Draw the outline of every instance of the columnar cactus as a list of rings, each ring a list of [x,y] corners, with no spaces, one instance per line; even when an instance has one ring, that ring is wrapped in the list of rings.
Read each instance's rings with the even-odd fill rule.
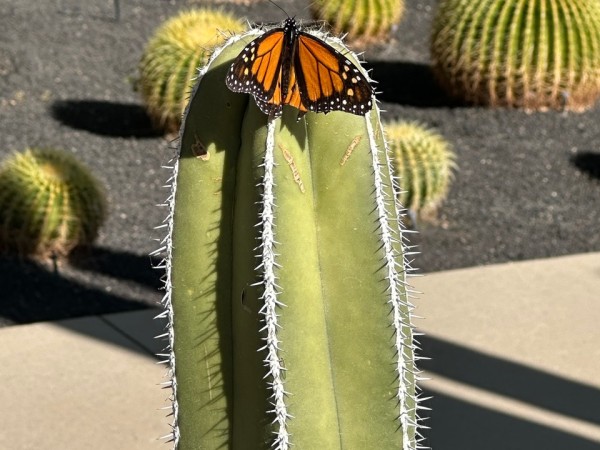
[[[138,82],[138,86],[150,116],[157,127],[170,131],[176,131],[179,127],[183,111],[185,107],[199,67],[208,61],[212,48],[222,43],[226,38],[225,33],[239,33],[246,29],[242,21],[228,13],[207,9],[196,9],[182,12],[164,23],[155,33],[146,46],[139,67],[140,74]]]
[[[600,93],[600,2],[584,0],[557,1],[553,0],[442,0],[434,20],[431,49],[434,70],[442,85],[453,95],[470,103],[495,106],[521,107],[529,110],[559,109],[582,110],[594,105]]]
[[[106,215],[106,203],[103,191],[91,173],[71,155],[63,151],[51,149],[29,149],[22,153],[18,153],[4,163],[0,172],[0,249],[18,253],[24,256],[66,256],[74,247],[89,245],[93,242]]]
[[[416,123],[404,122],[392,122],[385,125],[386,137],[393,157],[395,173],[398,177],[402,188],[400,195],[400,203],[408,209],[425,215],[433,213],[441,203],[446,198],[452,176],[452,170],[456,167],[454,154],[451,150],[450,145],[442,136]]]
[[[393,29],[401,20],[404,9],[404,0],[360,0],[356,1],[340,0],[316,0],[312,5],[313,16],[318,20],[324,20],[332,26],[334,32],[339,34],[347,33],[347,38],[357,45],[363,46],[367,44],[380,41],[389,37]]]
[[[169,384],[173,387],[173,439],[178,449],[225,448],[249,450],[270,448],[347,449],[386,448],[415,449],[418,441],[415,355],[406,277],[409,268],[403,257],[403,240],[394,180],[376,108],[365,117],[341,112],[326,114],[309,113],[297,122],[297,110],[285,106],[282,118],[273,119],[260,112],[253,98],[227,90],[224,79],[233,60],[259,31],[255,30],[227,42],[204,69],[186,111],[180,137],[179,157],[174,166],[167,250],[167,292],[164,301],[170,325],[167,334],[172,352],[165,354],[171,367]]]

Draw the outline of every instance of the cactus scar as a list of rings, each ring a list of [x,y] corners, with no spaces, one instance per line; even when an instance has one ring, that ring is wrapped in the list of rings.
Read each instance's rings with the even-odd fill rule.
[[[282,152],[285,159],[289,166],[293,176],[294,180],[299,187],[300,191],[305,194],[305,188],[303,183],[301,177],[291,153],[287,150],[280,144],[278,145]]]
[[[361,134],[357,136],[355,136],[346,150],[340,162],[340,165],[343,166],[347,161],[353,152],[356,147],[360,142],[362,138]]]
[[[206,147],[203,142],[199,139],[197,135],[195,135],[195,140],[191,147],[192,154],[197,158],[198,158],[204,161],[208,161],[210,158],[210,154],[207,150]]]

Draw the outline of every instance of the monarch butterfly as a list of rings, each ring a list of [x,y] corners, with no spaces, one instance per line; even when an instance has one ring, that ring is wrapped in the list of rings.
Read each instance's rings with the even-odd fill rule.
[[[294,18],[287,18],[281,27],[269,30],[248,44],[232,63],[226,78],[226,84],[231,91],[252,94],[258,106],[262,112],[276,117],[282,115],[283,105],[291,105],[299,110],[298,120],[308,111],[328,113],[337,110],[364,116],[372,107],[373,89],[368,80],[351,61],[338,51],[320,39],[301,30]]]

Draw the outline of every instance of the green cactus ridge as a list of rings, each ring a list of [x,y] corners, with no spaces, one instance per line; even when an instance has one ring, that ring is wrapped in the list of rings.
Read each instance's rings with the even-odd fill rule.
[[[529,110],[564,109],[579,111],[592,107],[600,94],[600,2],[584,0],[560,1],[556,0],[441,0],[433,24],[431,50],[434,71],[441,84],[453,95],[470,103],[494,106],[520,107]]]
[[[16,252],[23,255],[39,256],[43,257],[52,254],[65,257],[74,247],[89,245],[94,241],[106,215],[106,202],[103,190],[88,170],[71,155],[63,151],[52,149],[28,149],[24,152],[15,154],[13,158],[7,160],[0,171],[0,248],[5,251]]]
[[[157,127],[171,132],[179,129],[182,114],[186,105],[191,88],[198,72],[198,68],[208,61],[213,47],[220,45],[226,38],[224,33],[238,33],[247,29],[241,20],[226,12],[206,8],[184,11],[165,22],[155,33],[148,43],[140,60],[138,87],[150,116]]]
[[[231,39],[215,53],[196,84],[181,129],[179,158],[176,164],[170,206],[165,313],[170,323],[168,336],[172,352],[168,359],[173,390],[174,440],[178,449],[213,448],[252,449],[327,448],[344,448],[417,448],[417,401],[414,344],[406,277],[409,267],[404,260],[398,205],[393,189],[394,181],[377,109],[363,117],[335,111],[327,115],[310,113],[296,122],[297,110],[286,107],[282,117],[271,120],[259,110],[251,97],[230,92],[223,81],[232,60],[260,31],[254,30]],[[206,149],[207,155],[200,159],[197,149]],[[214,105],[209,112],[203,105],[207,103]],[[340,41],[328,39],[337,48]]]
[[[440,135],[426,128],[418,123],[398,121],[385,124],[385,131],[388,145],[393,156],[395,175],[399,178],[399,182],[403,190],[400,192],[399,201],[406,208],[425,215],[429,213],[433,214],[446,197],[448,192],[453,172],[456,167],[456,158],[449,143]]]
[[[356,45],[363,46],[389,38],[394,26],[400,22],[404,11],[404,0],[360,0],[356,1],[338,0],[317,0],[311,4],[313,16],[318,20],[323,20],[329,23],[337,34],[347,33],[347,39]]]

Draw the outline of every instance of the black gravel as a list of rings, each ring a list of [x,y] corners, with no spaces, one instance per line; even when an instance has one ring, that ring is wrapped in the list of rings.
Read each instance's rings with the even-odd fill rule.
[[[174,154],[173,143],[153,131],[132,85],[143,46],[160,22],[195,2],[153,0],[75,1],[0,0],[0,158],[29,146],[66,148],[89,166],[107,189],[111,213],[94,248],[57,267],[6,258],[0,259],[0,279],[4,292],[0,299],[0,324],[5,325],[136,309],[156,305],[161,296],[161,271],[153,269],[149,253],[157,248],[164,232],[156,229],[168,211],[158,206],[167,196],[168,171],[161,168]],[[426,272],[600,250],[600,151],[598,147],[600,108],[581,114],[558,112],[530,114],[515,110],[496,110],[458,105],[448,100],[433,82],[428,65],[428,36],[435,0],[407,2],[407,12],[391,43],[367,49],[364,55],[382,92],[379,97],[386,112],[383,118],[418,121],[438,131],[453,144],[459,166],[448,199],[440,210],[437,223],[418,223],[420,234],[411,238],[421,252],[412,264]],[[265,1],[249,5],[219,4],[223,8],[232,10],[252,21],[282,21],[282,11]],[[308,19],[307,2],[278,1],[289,14]]]

